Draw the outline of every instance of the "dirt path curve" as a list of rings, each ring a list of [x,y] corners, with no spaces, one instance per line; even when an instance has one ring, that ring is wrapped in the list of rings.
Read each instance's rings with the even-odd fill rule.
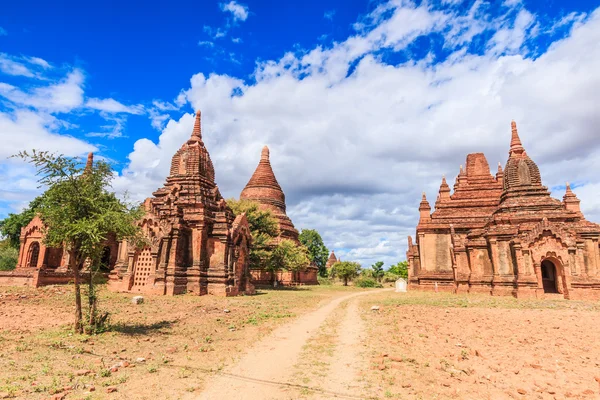
[[[198,399],[219,399],[234,398],[248,400],[293,399],[297,398],[297,390],[305,387],[301,383],[293,382],[292,377],[298,357],[307,341],[319,328],[330,314],[344,301],[360,296],[377,293],[381,291],[365,291],[337,298],[316,310],[278,328],[251,348],[235,365],[230,366],[210,381]],[[352,349],[347,355],[334,361],[334,365],[340,368],[352,368],[354,352],[358,351],[358,335],[361,325],[357,302],[353,302],[348,306],[347,315],[342,323],[339,340],[342,344]],[[322,394],[330,398],[339,390],[345,392],[350,383],[346,380],[355,376],[351,373],[332,381],[332,388],[327,387]],[[340,377],[344,375],[341,371],[334,375]]]

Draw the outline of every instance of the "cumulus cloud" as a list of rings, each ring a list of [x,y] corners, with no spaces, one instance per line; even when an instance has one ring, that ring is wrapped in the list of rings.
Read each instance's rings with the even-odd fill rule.
[[[223,12],[227,12],[231,14],[233,18],[234,22],[240,21],[244,21],[248,18],[249,14],[249,10],[247,6],[242,5],[233,0],[227,3],[220,3],[220,7]]]
[[[545,184],[552,188],[564,185],[564,179],[581,184],[577,191],[590,218],[600,219],[600,202],[594,194],[600,183],[596,173],[600,166],[600,143],[596,129],[600,121],[595,105],[600,101],[600,77],[594,72],[600,64],[600,11],[568,21],[573,27],[534,59],[527,48],[536,35],[549,29],[533,30],[539,21],[517,1],[505,2],[505,14],[492,16],[484,2],[477,2],[464,11],[458,2],[446,1],[446,8],[435,8],[426,2],[395,1],[381,4],[355,24],[356,33],[339,43],[286,53],[280,59],[260,62],[251,81],[225,75],[198,73],[191,78],[190,87],[179,94],[177,105],[187,102],[195,109],[203,109],[203,136],[216,168],[217,181],[225,197],[238,196],[257,164],[262,145],[270,145],[272,166],[287,196],[288,212],[298,228],[317,228],[329,246],[345,259],[355,259],[367,265],[380,259],[390,264],[404,258],[407,235],[414,234],[421,192],[425,190],[433,205],[443,173],[452,181],[468,153],[484,151],[493,170],[507,159],[511,119],[517,120],[525,147],[540,167]],[[137,141],[117,186],[143,198],[164,183],[172,155],[192,132],[193,114],[186,114],[178,120],[169,120],[156,144],[147,138]],[[439,59],[433,52],[392,65],[381,55],[410,53],[417,39],[434,35],[441,37],[449,55]],[[469,46],[476,38],[484,45],[474,50]]]
[[[8,33],[4,28],[0,27],[0,36],[4,36],[8,35]]]
[[[82,71],[78,69],[73,69],[64,78],[57,82],[44,86],[39,86],[28,91],[24,91],[19,88],[6,83],[0,83],[0,96],[4,97],[16,105],[33,107],[40,110],[44,110],[50,112],[68,112],[83,105],[83,92],[84,76]]]

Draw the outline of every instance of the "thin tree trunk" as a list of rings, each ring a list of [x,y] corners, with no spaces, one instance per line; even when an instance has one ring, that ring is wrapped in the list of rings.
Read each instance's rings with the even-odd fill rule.
[[[348,282],[348,278],[346,277],[344,277],[344,286],[347,286]]]
[[[81,294],[80,287],[79,263],[75,255],[75,251],[70,251],[70,261],[71,267],[73,271],[74,276],[75,296],[75,307],[76,305],[75,314],[75,322],[74,326],[75,332],[81,334],[83,333],[82,316]]]
[[[95,286],[93,281],[94,277],[90,267],[90,276],[88,288],[89,312],[89,325],[93,330],[96,324],[96,308],[97,304],[96,297]]]

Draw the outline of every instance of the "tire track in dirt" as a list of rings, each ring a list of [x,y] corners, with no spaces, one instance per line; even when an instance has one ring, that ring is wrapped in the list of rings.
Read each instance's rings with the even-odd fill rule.
[[[332,369],[335,378],[323,389],[310,387],[300,384],[293,379],[294,367],[304,346],[336,308],[343,302],[361,296],[380,292],[382,291],[365,291],[337,298],[318,309],[290,323],[278,328],[251,348],[236,364],[226,368],[211,380],[197,399],[235,398],[251,400],[286,399],[296,399],[300,390],[316,391],[321,398],[362,398],[358,396],[346,395],[347,389],[355,380],[357,361],[361,356],[356,352],[360,350],[360,334],[363,326],[358,310],[358,304],[354,300],[347,308],[346,314],[341,324],[339,346],[347,347],[342,351],[337,351],[332,363]]]

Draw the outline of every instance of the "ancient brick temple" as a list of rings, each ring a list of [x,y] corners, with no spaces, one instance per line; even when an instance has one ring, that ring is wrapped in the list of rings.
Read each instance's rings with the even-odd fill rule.
[[[287,239],[299,244],[299,235],[292,222],[286,213],[285,195],[278,182],[273,171],[270,161],[270,153],[268,147],[264,146],[261,153],[261,157],[258,165],[250,179],[240,194],[240,199],[253,201],[259,204],[262,209],[270,211],[277,221],[279,233],[278,240]],[[295,274],[287,271],[280,271],[277,280],[284,284],[318,284],[317,277],[318,268],[313,265],[309,265],[306,269]],[[256,269],[251,271],[254,282],[264,284],[271,282],[272,277],[270,272]]]
[[[197,294],[236,295],[242,292],[253,292],[253,285],[249,282],[248,259],[248,250],[250,242],[250,234],[245,214],[235,216],[222,197],[215,182],[214,167],[201,136],[201,115],[198,110],[191,137],[173,156],[169,175],[164,186],[153,193],[153,197],[146,200],[144,204],[146,213],[140,224],[148,243],[144,248],[140,249],[124,241],[119,244],[116,264],[110,276],[109,288],[120,291],[143,292],[172,295],[188,292]]]
[[[600,225],[587,221],[580,210],[579,201],[568,184],[562,202],[551,197],[547,187],[543,186],[539,169],[535,163],[527,154],[520,140],[515,122],[513,121],[509,157],[504,170],[499,165],[496,175],[492,177],[486,157],[482,153],[468,154],[465,169],[461,168],[452,191],[443,177],[433,214],[424,193],[419,208],[420,217],[416,232],[416,242],[408,237],[409,285],[413,288],[451,290],[457,292],[484,292],[496,295],[513,295],[519,297],[557,296],[567,298],[600,298],[600,254],[599,249]]]

